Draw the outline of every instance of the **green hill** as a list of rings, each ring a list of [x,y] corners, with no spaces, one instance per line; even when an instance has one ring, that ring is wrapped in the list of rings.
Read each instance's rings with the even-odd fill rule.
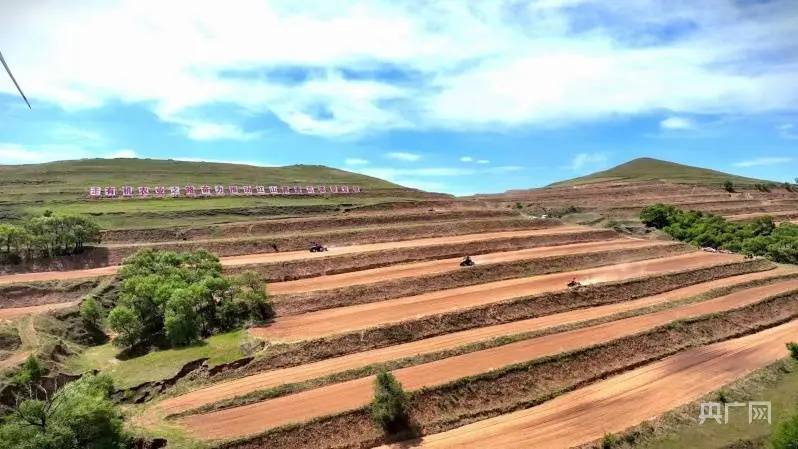
[[[143,159],[85,159],[37,164],[0,166],[0,218],[14,219],[26,214],[39,213],[47,209],[55,212],[84,214],[94,216],[106,227],[130,227],[185,224],[189,223],[231,221],[241,216],[294,214],[338,208],[342,205],[349,206],[368,205],[377,203],[449,197],[407,188],[380,179],[323,166],[311,165],[296,165],[280,167],[263,167],[235,164]],[[198,190],[202,184],[279,186],[337,185],[360,186],[363,190],[360,194],[344,195],[289,196],[230,196],[205,198],[123,199],[89,199],[88,195],[90,186],[115,186],[120,192],[123,185],[151,187],[195,185]]]
[[[627,181],[631,180],[642,181],[663,180],[683,184],[689,184],[713,186],[721,186],[727,180],[738,186],[751,186],[755,184],[767,184],[773,182],[764,180],[749,178],[713,170],[650,158],[638,158],[607,170],[598,172],[585,176],[557,182],[546,187],[560,187],[579,184],[586,184],[607,181]]]

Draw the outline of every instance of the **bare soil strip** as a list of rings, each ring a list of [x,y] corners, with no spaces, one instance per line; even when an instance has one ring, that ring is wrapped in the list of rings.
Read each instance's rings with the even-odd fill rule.
[[[503,346],[397,370],[393,372],[406,389],[413,390],[441,384],[517,363],[605,342],[663,325],[671,321],[734,309],[759,302],[762,298],[784,293],[798,289],[798,280],[790,280],[778,283],[750,289],[702,302],[677,307],[648,315],[624,319],[590,327],[518,342]],[[373,376],[315,389],[255,404],[182,418],[178,421],[193,434],[205,439],[232,438],[259,433],[274,427],[359,408],[367,404],[373,396]]]
[[[729,254],[692,253],[684,255],[585,270],[501,281],[367,304],[339,308],[280,318],[267,327],[255,328],[250,331],[254,336],[270,340],[293,341],[349,332],[420,317],[548,292],[567,290],[566,283],[575,276],[584,284],[609,282],[657,273],[694,268],[742,260],[742,256]]]
[[[759,217],[765,216],[769,216],[773,217],[777,219],[791,219],[798,218],[798,211],[794,210],[789,211],[771,212],[762,212],[730,215],[725,218],[730,221],[741,221],[753,219]]]
[[[322,258],[343,254],[351,254],[365,252],[387,250],[399,248],[432,246],[513,237],[523,237],[543,235],[553,235],[569,233],[592,232],[590,228],[571,226],[563,226],[551,229],[542,229],[518,231],[506,231],[489,233],[461,235],[449,237],[440,237],[372,244],[345,246],[333,248],[324,253],[310,253],[306,251],[297,251],[281,253],[268,253],[226,257],[222,259],[222,265],[229,266],[269,263],[301,259]],[[99,268],[69,271],[28,273],[0,276],[0,284],[88,278],[114,275],[119,270],[118,265]]]
[[[703,294],[720,287],[729,287],[758,280],[783,276],[797,271],[793,269],[781,268],[773,270],[736,276],[703,283],[636,300],[555,314],[537,318],[443,335],[409,343],[353,354],[289,368],[273,370],[200,389],[162,401],[157,407],[169,414],[177,414],[211,403],[286,384],[301,382],[371,365],[423,354],[438,352],[500,337],[533,332],[596,319],[634,310],[645,308]]]
[[[601,438],[606,432],[618,432],[691,401],[786,356],[785,342],[793,340],[798,332],[798,320],[748,336],[686,351],[663,360],[611,378],[561,396],[536,407],[480,421],[445,432],[425,437],[421,441],[390,446],[395,448],[408,447],[442,448],[446,447],[469,448],[557,448],[570,447]]]
[[[670,257],[695,251],[690,246],[667,241],[665,245],[659,244],[608,250],[603,248],[593,248],[589,251],[574,251],[570,254],[551,256],[547,255],[519,260],[461,268],[456,260],[449,268],[455,271],[426,275],[421,272],[415,276],[348,286],[330,290],[314,291],[289,295],[278,295],[272,299],[277,317],[302,314],[321,310],[389,300],[487,283],[571,271]]]
[[[286,344],[279,344],[268,347],[261,356],[239,369],[222,370],[214,375],[215,379],[228,378],[230,374],[237,375],[293,366],[368,350],[396,345],[470,329],[507,323],[584,308],[623,302],[663,293],[682,287],[738,275],[773,269],[775,265],[763,259],[754,259],[669,272],[600,284],[584,289],[550,292],[464,309],[455,310],[447,313],[427,316],[353,332]]]
[[[293,294],[321,290],[326,290],[416,276],[445,273],[460,270],[459,263],[462,258],[452,258],[426,262],[398,265],[374,269],[271,284],[269,286],[269,293],[276,295]],[[671,242],[639,239],[612,239],[614,240],[563,245],[552,247],[543,247],[481,255],[472,258],[476,264],[491,264],[537,258],[616,249],[639,248],[667,244]]]
[[[71,302],[53,303],[27,307],[13,308],[0,308],[0,320],[15,320],[30,315],[34,315],[41,314],[46,312],[64,309],[78,304],[80,301],[69,301]]]
[[[482,218],[502,218],[517,217],[518,213],[514,211],[474,209],[467,210],[437,211],[431,212],[427,210],[393,211],[391,213],[349,214],[301,218],[279,218],[194,227],[136,229],[112,230],[104,231],[102,237],[104,243],[151,242],[166,242],[186,239],[193,240],[217,237],[237,237],[268,234],[285,233],[285,229],[303,232],[319,230],[341,229],[355,226],[396,225],[418,222],[430,223],[434,221],[475,219]]]

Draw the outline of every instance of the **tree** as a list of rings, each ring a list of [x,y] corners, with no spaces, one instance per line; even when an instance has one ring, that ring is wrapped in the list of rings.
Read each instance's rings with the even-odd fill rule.
[[[642,209],[640,215],[640,219],[646,226],[650,226],[661,229],[671,224],[679,212],[679,210],[673,206],[660,203]]]
[[[731,193],[735,191],[734,188],[732,181],[728,180],[726,180],[723,185],[723,186],[726,191]]]
[[[394,433],[406,429],[409,423],[409,417],[407,411],[407,396],[398,380],[390,373],[386,372],[382,372],[377,375],[375,382],[375,396],[371,406],[371,416],[375,423],[388,433]]]
[[[81,317],[85,324],[99,330],[103,315],[103,311],[101,305],[94,296],[89,295],[82,300],[80,312]]]
[[[122,414],[109,398],[114,388],[109,376],[88,374],[67,385],[51,395],[42,390],[35,397],[32,393],[29,398],[18,402],[0,426],[0,440],[8,449],[124,449],[132,447],[132,439],[124,432]]]
[[[796,360],[798,360],[798,343],[792,342],[790,342],[786,344],[787,348],[790,352],[792,358]]]
[[[114,341],[115,344],[122,346],[130,346],[137,342],[142,338],[142,334],[144,327],[136,313],[130,308],[126,306],[117,306],[108,314],[108,323],[110,328],[118,334]]]
[[[218,257],[204,250],[188,253],[177,253],[147,250],[139,251],[125,260],[119,271],[120,289],[117,308],[122,307],[127,309],[112,321],[109,316],[109,324],[113,330],[125,335],[118,344],[131,345],[144,339],[165,333],[173,346],[185,346],[207,336],[239,326],[248,320],[263,321],[274,315],[261,278],[257,273],[245,273],[237,277],[222,276],[222,267]]]

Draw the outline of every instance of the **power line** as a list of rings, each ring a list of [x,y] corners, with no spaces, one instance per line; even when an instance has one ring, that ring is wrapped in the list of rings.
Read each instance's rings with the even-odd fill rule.
[[[20,94],[30,109],[32,109],[30,103],[17,82],[5,60],[1,51],[0,54],[0,61]]]

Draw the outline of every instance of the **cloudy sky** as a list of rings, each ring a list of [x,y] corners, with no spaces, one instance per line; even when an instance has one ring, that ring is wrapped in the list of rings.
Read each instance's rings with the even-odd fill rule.
[[[0,75],[0,165],[89,157],[141,157],[246,162],[267,165],[301,163],[324,164],[369,174],[419,188],[462,194],[538,186],[612,166],[638,156],[649,156],[782,181],[798,177],[798,0],[327,0],[1,0],[0,5],[0,48],[34,108],[26,108],[8,77]]]

